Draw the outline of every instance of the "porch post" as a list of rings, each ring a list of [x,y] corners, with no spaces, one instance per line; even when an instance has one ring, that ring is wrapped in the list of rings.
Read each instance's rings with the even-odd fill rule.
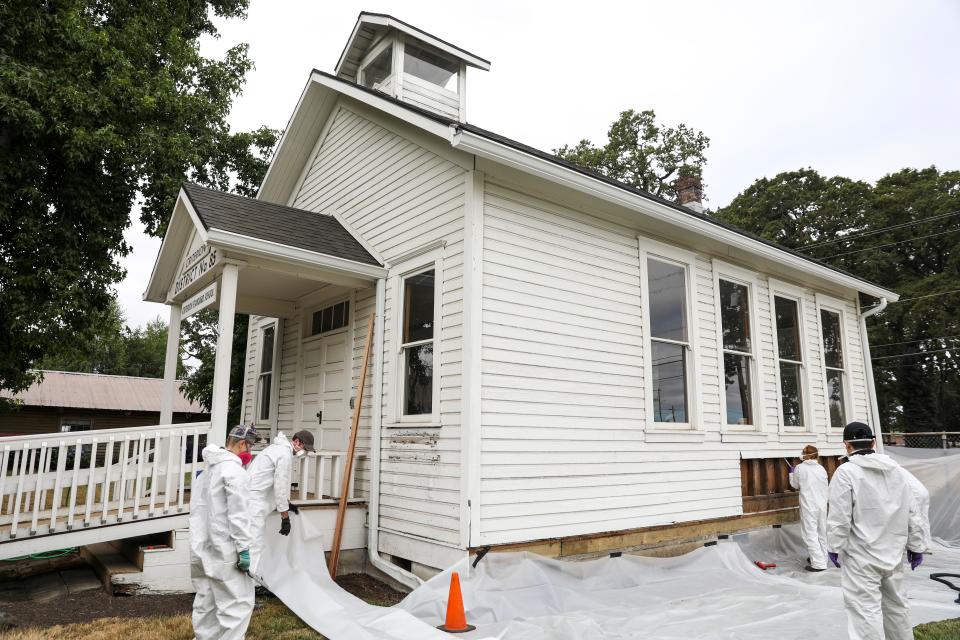
[[[168,327],[168,336],[167,341],[163,382],[160,406],[160,412],[159,425],[165,425],[173,423],[172,419],[174,395],[178,391],[176,383],[178,365],[182,307],[179,303],[170,304],[170,317]]]
[[[218,336],[215,360],[211,413],[211,430],[208,436],[208,443],[223,445],[226,439],[230,380],[230,374],[238,276],[238,265],[227,262],[224,266],[220,281],[220,296]]]

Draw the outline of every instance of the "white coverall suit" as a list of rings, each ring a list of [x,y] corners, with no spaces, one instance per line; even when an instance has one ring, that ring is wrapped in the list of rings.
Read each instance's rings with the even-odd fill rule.
[[[193,605],[192,623],[197,640],[204,640],[215,637],[218,630],[216,619],[216,609],[209,579],[205,573],[202,559],[203,545],[207,538],[207,508],[205,491],[208,474],[201,472],[199,476],[195,477],[191,485],[189,525],[190,531],[190,560],[191,580],[196,593]]]
[[[252,578],[237,567],[238,553],[251,547],[249,507],[249,478],[241,465],[239,457],[219,445],[208,445],[203,452],[205,469],[191,493],[191,551],[198,559],[207,583],[205,593],[198,590],[194,606],[194,631],[196,639],[241,640],[245,636],[254,605],[254,584]],[[194,514],[193,509],[195,504],[200,507],[201,515]]]
[[[259,575],[258,566],[264,544],[264,530],[266,518],[275,510],[281,513],[288,511],[291,486],[291,472],[293,457],[293,446],[283,433],[278,433],[271,444],[256,456],[249,466],[247,472],[250,477],[250,493],[251,533],[253,540],[251,548],[251,573],[255,576]]]
[[[930,522],[929,517],[930,495],[928,490],[917,477],[905,469],[904,471],[920,512],[925,549],[925,551],[929,551],[932,546],[932,539]]]
[[[841,583],[848,620],[848,640],[912,640],[913,636],[908,607],[902,585],[905,548],[918,553],[925,551],[921,518],[904,470],[886,454],[853,454],[836,471],[830,484],[827,536],[827,549],[838,554],[841,567]]]
[[[828,478],[825,468],[816,460],[806,460],[794,468],[789,477],[790,486],[799,491],[801,535],[808,551],[810,565],[815,569],[827,569],[826,530],[828,492]]]

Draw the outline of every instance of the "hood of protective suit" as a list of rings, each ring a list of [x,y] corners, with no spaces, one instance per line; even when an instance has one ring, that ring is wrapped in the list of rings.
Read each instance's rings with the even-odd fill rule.
[[[881,471],[886,471],[900,467],[900,465],[887,455],[875,453],[876,454],[858,455],[853,455],[849,456],[847,462],[866,469],[873,469]]]
[[[203,450],[203,460],[206,466],[208,472],[216,465],[232,461],[240,465],[240,458],[228,450],[218,445],[208,445]]]
[[[272,442],[273,445],[281,445],[286,446],[292,449],[293,447],[292,443],[288,439],[286,435],[282,432],[278,432]]]

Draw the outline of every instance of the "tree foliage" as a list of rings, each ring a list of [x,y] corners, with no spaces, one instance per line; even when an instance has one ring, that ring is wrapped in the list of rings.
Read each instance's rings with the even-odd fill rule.
[[[675,199],[677,195],[674,186],[676,179],[683,175],[701,176],[706,160],[705,154],[710,142],[708,136],[681,123],[675,127],[665,127],[657,124],[655,112],[651,110],[640,111],[626,110],[609,127],[606,144],[598,146],[585,138],[573,146],[566,145],[553,151],[557,156],[616,180],[664,198]]]
[[[814,257],[897,292],[904,301],[893,303],[870,321],[869,334],[873,350],[875,378],[883,427],[909,431],[960,430],[960,359],[956,348],[960,343],[960,251],[960,171],[942,171],[932,167],[924,169],[906,169],[884,176],[873,186],[841,177],[827,178],[808,168],[758,180],[716,213],[717,217],[764,237],[801,250]],[[865,306],[876,302],[863,299]]]
[[[212,405],[213,385],[216,345],[218,338],[218,314],[216,310],[203,310],[184,323],[184,330],[181,344],[187,356],[199,361],[199,365],[191,371],[181,390],[187,398],[200,404],[209,411]],[[249,315],[235,315],[228,404],[228,426],[239,423],[242,400],[242,384],[244,372],[246,342],[249,323]]]
[[[24,390],[34,378],[30,370],[57,344],[91,340],[102,311],[111,304],[110,286],[125,275],[116,260],[129,252],[122,235],[135,200],[141,204],[140,215],[150,234],[162,234],[180,184],[185,178],[222,189],[239,180],[239,191],[248,193],[266,167],[265,155],[277,140],[275,130],[232,133],[225,120],[252,64],[244,44],[233,46],[220,60],[202,57],[198,47],[201,36],[217,36],[211,17],[244,17],[248,0],[165,0],[158,2],[71,0],[10,0],[0,4],[0,192],[0,388]]]

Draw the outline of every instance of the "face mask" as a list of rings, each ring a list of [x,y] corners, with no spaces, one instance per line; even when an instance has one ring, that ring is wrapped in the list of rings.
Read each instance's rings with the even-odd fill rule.
[[[306,451],[302,449],[298,450],[296,450],[294,454],[297,458],[304,456],[306,453]]]

